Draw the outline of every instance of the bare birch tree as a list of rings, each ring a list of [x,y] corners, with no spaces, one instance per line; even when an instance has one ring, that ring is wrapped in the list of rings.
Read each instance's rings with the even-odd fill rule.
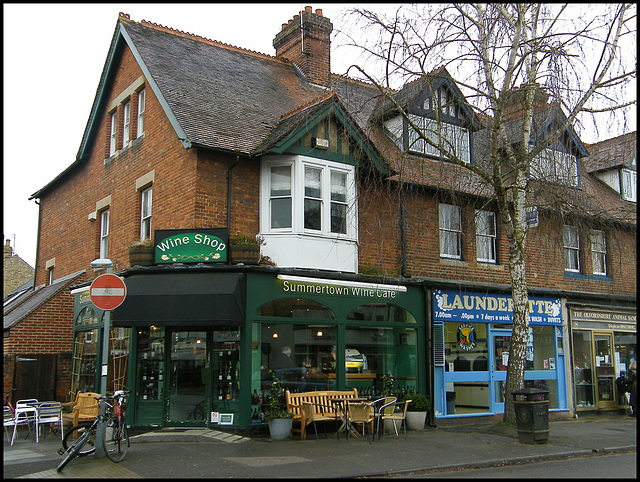
[[[516,423],[511,392],[523,387],[528,328],[528,293],[525,259],[527,234],[525,209],[545,195],[536,180],[551,177],[548,167],[537,173],[548,148],[560,144],[567,145],[566,131],[594,126],[598,128],[614,119],[622,123],[636,113],[636,7],[632,4],[496,4],[403,5],[389,18],[368,10],[358,9],[351,12],[364,26],[368,41],[351,41],[379,63],[351,67],[347,75],[373,82],[420,136],[422,141],[438,150],[445,161],[469,170],[491,190],[509,246],[509,268],[513,301],[513,326],[505,394],[505,421]],[[484,124],[485,149],[481,159],[466,163],[438,127],[435,135],[425,135],[391,94],[410,81],[427,76],[441,66],[447,68]],[[535,116],[540,107],[536,99],[549,94],[551,103],[562,112],[542,137],[534,132]],[[557,199],[556,209],[563,210],[569,203],[568,199]],[[519,120],[516,132],[508,121],[516,116]],[[546,192],[559,198],[557,186]],[[565,182],[573,177],[564,165]],[[553,170],[558,175],[562,169],[556,166]],[[519,107],[514,113],[514,97]],[[611,119],[602,119],[604,113]]]

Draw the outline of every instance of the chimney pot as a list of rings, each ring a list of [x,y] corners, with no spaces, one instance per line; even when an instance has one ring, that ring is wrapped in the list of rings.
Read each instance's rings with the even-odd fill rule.
[[[310,6],[306,6],[305,9],[305,13],[312,13],[312,7]]]
[[[282,30],[284,30],[288,25],[287,23],[283,23],[282,26]]]
[[[323,12],[322,9],[316,9],[316,15],[321,16],[323,16]]]

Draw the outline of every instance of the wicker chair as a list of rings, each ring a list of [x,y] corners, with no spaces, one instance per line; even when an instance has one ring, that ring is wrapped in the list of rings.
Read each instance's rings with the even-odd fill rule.
[[[412,400],[405,400],[400,402],[394,402],[383,405],[379,410],[378,425],[377,432],[378,430],[378,439],[381,435],[380,428],[380,423],[385,420],[389,420],[393,421],[394,428],[397,436],[399,436],[396,423],[399,420],[404,426],[405,441],[407,439],[406,416],[407,409]],[[404,404],[402,411],[396,411],[396,408]],[[384,423],[383,425],[383,432],[384,430]]]
[[[372,442],[372,435],[374,424],[374,410],[371,403],[357,402],[348,402],[348,417],[350,425],[358,424],[362,424],[362,434],[364,438],[365,427],[368,427],[370,445]],[[347,428],[347,439],[349,439],[351,430]]]

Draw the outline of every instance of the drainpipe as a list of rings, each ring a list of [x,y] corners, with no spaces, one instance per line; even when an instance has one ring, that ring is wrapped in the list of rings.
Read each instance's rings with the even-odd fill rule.
[[[240,156],[236,154],[236,159],[234,163],[228,168],[227,177],[228,184],[227,187],[227,228],[228,234],[230,237],[231,217],[231,174],[233,169],[239,164],[240,160]]]
[[[433,320],[430,314],[430,301],[429,290],[423,282],[422,286],[424,295],[424,308],[425,318],[427,325],[426,330],[427,354],[426,358],[427,364],[428,384],[427,388],[429,399],[431,402],[431,406],[428,415],[430,428],[436,428],[435,417],[434,383],[433,349]]]
[[[400,204],[401,226],[400,225],[401,247],[401,273],[402,277],[406,278],[410,278],[411,276],[407,274],[407,252],[406,229],[406,210],[405,201],[406,197],[401,193]],[[409,190],[407,194],[408,195],[412,194],[413,186],[409,185]]]
[[[35,292],[38,267],[39,257],[39,245],[41,229],[42,211],[42,207],[40,203],[37,199],[33,199],[38,206],[39,211],[38,212],[38,222],[36,244],[36,253],[34,271],[33,285],[33,289]]]

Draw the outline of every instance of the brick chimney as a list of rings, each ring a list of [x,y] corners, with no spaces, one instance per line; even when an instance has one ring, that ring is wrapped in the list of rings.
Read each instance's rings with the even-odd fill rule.
[[[519,88],[515,88],[510,92],[506,102],[504,111],[503,118],[508,119],[517,118],[523,115],[525,104],[526,87],[523,83]],[[549,95],[540,85],[536,83],[533,104],[534,111],[548,106]]]
[[[13,253],[13,251],[10,245],[10,240],[6,239],[5,242],[3,256],[4,259],[11,257],[12,257]]]
[[[273,45],[276,50],[276,57],[285,58],[295,63],[306,76],[311,83],[329,87],[330,67],[330,36],[333,26],[328,18],[323,17],[322,10],[317,8],[314,14],[311,6],[306,6],[304,11],[294,17],[286,24],[282,24],[282,29],[273,40]]]

